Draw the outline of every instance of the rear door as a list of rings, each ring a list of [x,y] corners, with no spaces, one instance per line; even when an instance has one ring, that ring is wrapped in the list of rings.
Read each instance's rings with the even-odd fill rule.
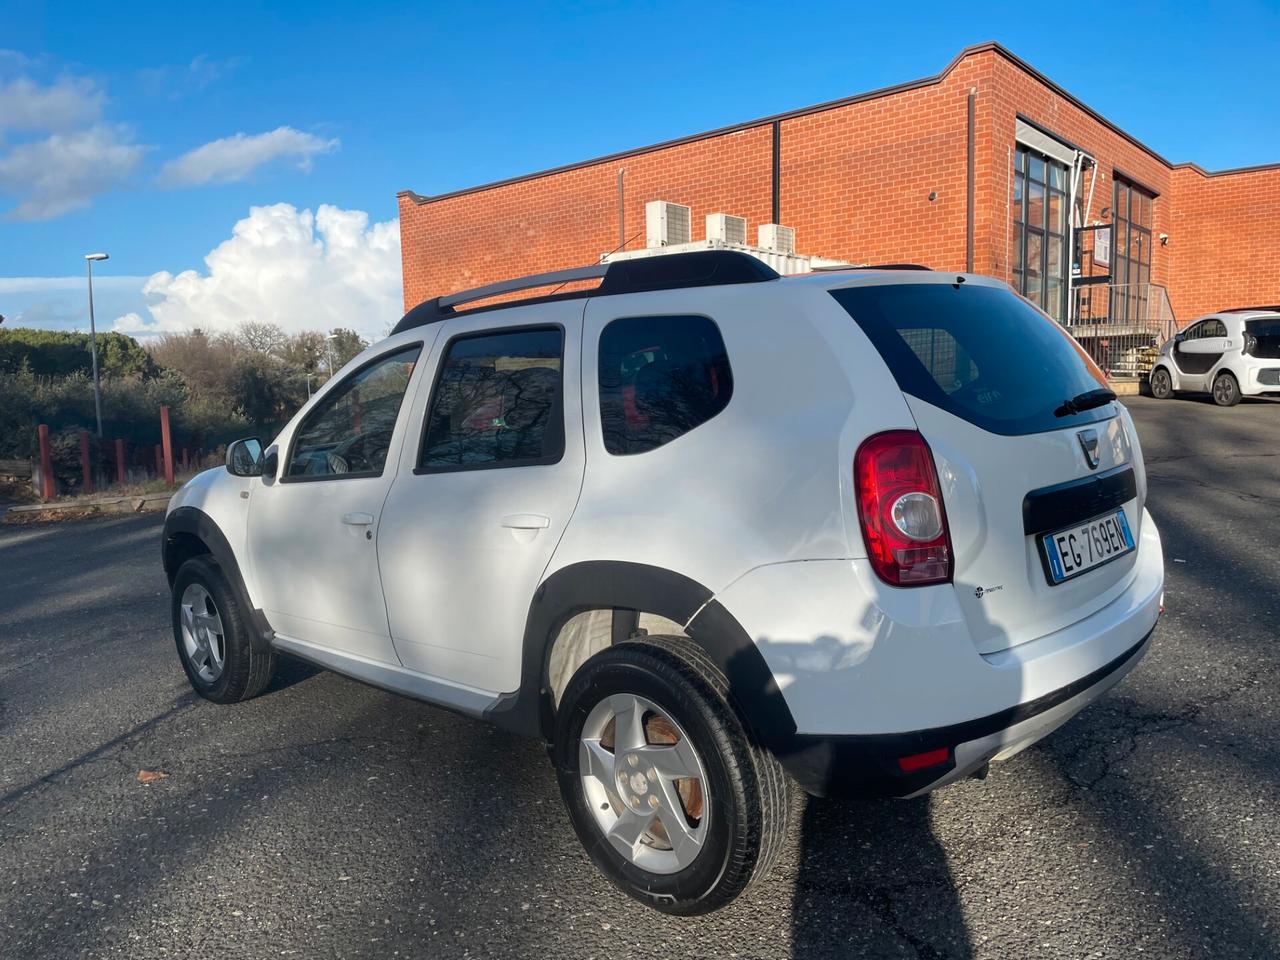
[[[1059,326],[1002,285],[970,279],[961,285],[934,277],[845,288],[833,293],[872,340],[897,379],[937,465],[954,553],[954,588],[980,652],[991,653],[1060,629],[1098,610],[1125,588],[1134,567],[1141,517],[1130,439],[1113,403],[1076,412],[1065,401],[1104,387],[1103,375]],[[1044,537],[1062,531],[1068,555],[1054,558],[1044,544]],[[1075,530],[1078,564],[1066,535]]]
[[[392,637],[403,666],[453,686],[492,693],[513,691],[518,687],[525,624],[531,600],[577,502],[584,470],[580,377],[580,346],[584,300],[571,300],[459,317],[445,322],[429,373],[431,388],[413,404],[414,431],[406,445],[399,472],[381,513],[378,556]]]

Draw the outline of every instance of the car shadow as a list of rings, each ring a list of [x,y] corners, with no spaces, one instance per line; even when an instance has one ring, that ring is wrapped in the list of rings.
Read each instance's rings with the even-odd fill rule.
[[[798,958],[911,956],[932,960],[969,958],[973,955],[959,897],[943,847],[934,834],[928,797],[906,800],[833,801],[810,798],[803,802],[793,909],[793,956]]]

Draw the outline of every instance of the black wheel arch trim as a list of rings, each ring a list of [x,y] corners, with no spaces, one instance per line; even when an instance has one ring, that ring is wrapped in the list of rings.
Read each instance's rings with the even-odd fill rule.
[[[794,719],[772,674],[751,637],[723,606],[713,599],[712,591],[691,578],[665,568],[623,561],[583,561],[558,570],[540,585],[529,607],[523,642],[521,687],[484,712],[486,718],[504,728],[551,742],[554,734],[554,709],[547,681],[551,648],[562,627],[575,615],[593,609],[635,610],[658,615],[687,626],[684,631],[701,647],[728,679],[731,697],[764,746],[774,749],[790,741],[796,730]]]
[[[252,627],[255,643],[261,644],[264,650],[269,647],[272,631],[262,611],[251,603],[234,551],[226,537],[212,518],[197,507],[177,507],[167,515],[164,525],[162,544],[162,560],[167,578],[171,588],[181,563],[182,554],[175,548],[178,534],[192,535],[204,544],[226,578]]]

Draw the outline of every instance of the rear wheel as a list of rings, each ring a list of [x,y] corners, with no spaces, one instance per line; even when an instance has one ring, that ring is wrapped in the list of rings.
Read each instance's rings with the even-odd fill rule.
[[[1228,372],[1223,372],[1216,377],[1213,384],[1212,393],[1215,403],[1221,406],[1234,406],[1240,402],[1241,396],[1238,383],[1234,375]]]
[[[595,864],[628,894],[665,912],[686,915],[706,913],[728,903],[773,866],[785,835],[789,813],[789,784],[777,760],[757,744],[729,701],[726,679],[696,645],[684,638],[649,637],[645,641],[620,643],[592,657],[577,672],[564,693],[558,714],[555,758],[561,791],[577,834]]]
[[[218,703],[231,703],[257,696],[269,683],[274,670],[274,653],[253,637],[245,613],[217,563],[207,556],[196,556],[183,563],[174,579],[172,590],[172,619],[175,641],[183,667],[192,686],[202,697]]]
[[[1152,396],[1157,399],[1170,399],[1173,395],[1173,390],[1171,377],[1168,371],[1162,367],[1158,367],[1151,373],[1149,381]]]

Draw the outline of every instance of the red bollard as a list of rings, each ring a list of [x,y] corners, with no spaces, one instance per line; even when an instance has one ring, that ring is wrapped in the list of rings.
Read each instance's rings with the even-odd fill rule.
[[[169,409],[167,405],[162,405],[160,409],[161,433],[163,452],[163,467],[166,484],[171,487],[174,483],[174,466],[172,445],[170,432]]]
[[[117,484],[123,485],[126,479],[124,441],[120,438],[115,439],[115,452],[116,466]]]
[[[82,492],[86,494],[93,492],[92,475],[90,464],[89,445],[89,433],[85,430],[81,430],[79,436],[83,488]]]
[[[41,496],[44,501],[49,501],[55,498],[54,485],[49,434],[49,427],[45,424],[39,424],[38,431],[41,472]]]

